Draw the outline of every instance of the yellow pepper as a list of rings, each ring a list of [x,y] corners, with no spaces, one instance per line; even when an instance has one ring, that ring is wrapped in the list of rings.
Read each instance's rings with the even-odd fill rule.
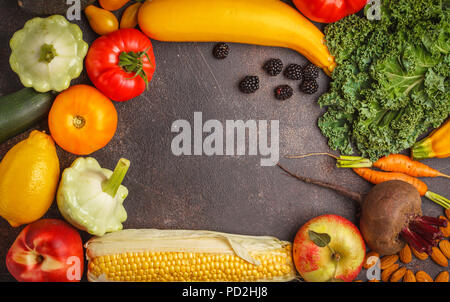
[[[450,157],[450,120],[447,120],[441,127],[433,131],[429,136],[422,140],[414,144],[412,148],[412,156],[414,159],[418,159],[435,158],[433,157],[441,158]]]

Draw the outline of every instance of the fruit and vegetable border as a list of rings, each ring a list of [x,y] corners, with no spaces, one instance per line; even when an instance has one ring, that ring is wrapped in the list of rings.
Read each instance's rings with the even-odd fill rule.
[[[447,158],[450,154],[449,89],[450,57],[450,7],[443,2],[430,0],[379,1],[353,0],[337,1],[293,0],[294,7],[279,0],[153,0],[149,1],[115,0],[81,1],[80,6],[92,29],[99,37],[90,45],[83,40],[82,30],[63,15],[68,6],[37,5],[23,0],[18,5],[41,16],[27,21],[10,39],[10,66],[25,87],[20,91],[0,97],[0,143],[28,130],[42,119],[48,119],[49,133],[32,130],[28,137],[11,148],[0,162],[0,216],[13,227],[26,226],[6,254],[6,267],[17,281],[78,282],[86,274],[89,281],[220,281],[354,281],[364,268],[372,282],[448,282],[450,251],[450,200],[445,197],[446,192],[433,192],[420,178],[450,178],[450,176],[419,161],[430,158]],[[230,42],[289,48],[306,57],[310,63],[285,65],[280,58],[267,58],[261,71],[272,77],[283,77],[297,84],[276,86],[272,98],[285,103],[296,93],[316,94],[319,88],[317,79],[321,70],[330,77],[330,89],[318,98],[318,105],[326,109],[317,124],[331,149],[340,152],[340,156],[319,149],[317,153],[289,156],[290,160],[299,162],[308,156],[329,156],[336,160],[336,168],[352,171],[375,186],[366,194],[356,193],[339,184],[303,177],[279,164],[273,168],[302,182],[336,191],[354,204],[360,214],[358,225],[334,214],[313,217],[301,228],[291,243],[268,236],[250,236],[191,230],[124,229],[122,223],[128,218],[125,201],[129,191],[122,183],[131,164],[129,160],[121,157],[113,171],[103,167],[90,154],[106,146],[114,136],[120,121],[113,102],[127,102],[143,94],[150,86],[157,65],[151,40],[171,42],[218,42],[211,51],[217,60],[226,60],[230,53]],[[414,257],[423,261],[429,257],[443,270],[433,279],[426,271],[412,271],[407,265]],[[260,86],[259,75],[244,75],[237,88],[244,94],[256,94]],[[56,144],[65,151],[80,157],[61,173]],[[442,215],[433,218],[422,212],[422,196],[442,207]],[[63,219],[42,219],[55,200]],[[91,84],[71,85],[71,81],[79,77],[85,68]],[[80,232],[87,232],[94,237],[82,243]],[[322,33],[312,22],[328,23]],[[124,11],[118,20],[116,10]]]

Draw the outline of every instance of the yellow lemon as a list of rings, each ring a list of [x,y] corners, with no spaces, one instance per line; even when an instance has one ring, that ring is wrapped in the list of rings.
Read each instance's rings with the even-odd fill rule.
[[[54,199],[58,183],[60,172],[59,161],[54,142],[50,136],[42,132],[37,131],[33,131],[28,138],[19,143],[9,150],[0,163],[0,216],[4,218],[14,227],[30,223],[39,219],[47,212]]]

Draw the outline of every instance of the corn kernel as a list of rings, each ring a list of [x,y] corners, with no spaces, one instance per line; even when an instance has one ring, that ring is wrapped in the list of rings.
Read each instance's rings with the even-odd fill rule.
[[[135,281],[139,282],[146,281],[247,281],[270,280],[276,277],[293,276],[293,266],[291,256],[291,247],[265,253],[251,254],[253,258],[260,262],[260,266],[252,264],[235,255],[214,253],[172,252],[132,252],[96,257],[89,262],[88,269],[95,276],[105,275],[111,281]]]

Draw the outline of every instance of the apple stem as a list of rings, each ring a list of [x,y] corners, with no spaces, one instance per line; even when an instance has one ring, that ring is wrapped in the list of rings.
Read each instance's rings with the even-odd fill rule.
[[[329,246],[329,244],[327,244],[327,246],[331,253],[333,257],[334,259],[336,254],[334,250],[334,249]]]
[[[333,252],[333,257],[336,262],[333,276],[333,280],[337,279],[336,278],[339,262],[341,258],[340,254],[338,253],[336,253],[330,248]]]
[[[334,253],[333,256],[336,261],[340,261],[341,256],[340,255],[339,253]]]
[[[363,200],[363,198],[362,194],[350,191],[340,186],[333,184],[314,179],[298,175],[291,172],[279,164],[277,164],[280,169],[281,169],[289,175],[297,179],[306,183],[312,184],[333,190],[342,195],[352,200],[357,202],[358,204],[362,204]]]

